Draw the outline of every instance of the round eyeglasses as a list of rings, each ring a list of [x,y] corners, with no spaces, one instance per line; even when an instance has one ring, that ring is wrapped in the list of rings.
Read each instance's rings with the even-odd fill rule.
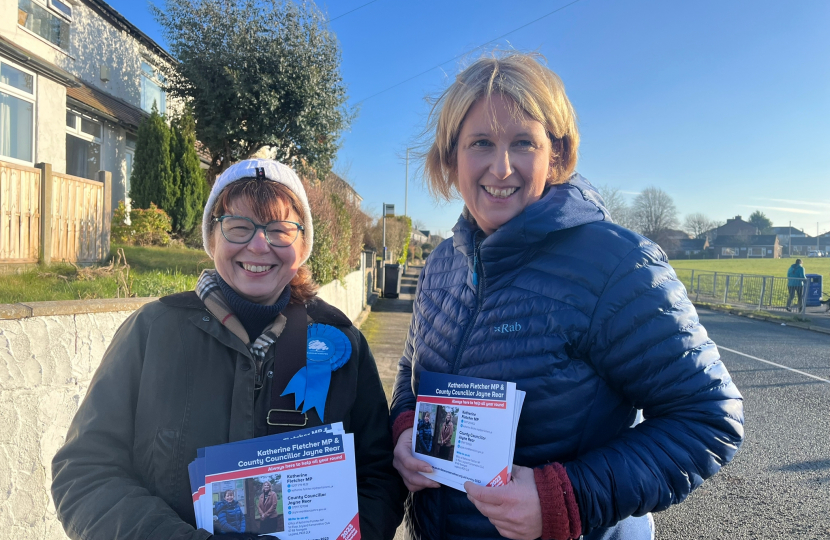
[[[246,217],[227,215],[213,218],[213,222],[219,222],[222,234],[227,241],[236,244],[244,244],[249,242],[260,228],[264,231],[266,241],[273,247],[287,247],[293,244],[304,228],[301,224],[290,221],[271,221],[264,225],[257,224],[252,220]]]

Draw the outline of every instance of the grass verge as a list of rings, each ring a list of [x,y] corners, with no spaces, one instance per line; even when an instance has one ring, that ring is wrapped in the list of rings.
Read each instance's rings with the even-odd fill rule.
[[[0,279],[0,303],[10,303],[57,300],[79,300],[103,298],[161,296],[194,289],[198,277],[203,269],[213,267],[213,261],[201,250],[182,248],[143,247],[133,246],[113,246],[111,256],[115,258],[118,248],[123,249],[129,269],[117,264],[109,271],[101,268],[78,268],[70,264],[58,263],[47,267],[41,266],[21,273],[3,275]]]

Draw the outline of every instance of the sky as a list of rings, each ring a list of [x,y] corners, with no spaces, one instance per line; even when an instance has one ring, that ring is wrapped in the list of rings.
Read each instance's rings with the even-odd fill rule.
[[[470,61],[497,48],[541,53],[563,82],[578,115],[581,141],[577,171],[596,185],[618,188],[631,201],[644,187],[657,186],[673,197],[681,222],[685,215],[698,212],[720,221],[761,210],[778,226],[794,225],[811,235],[830,231],[830,31],[830,1],[700,0],[693,2],[654,0],[539,0],[531,3],[500,0],[373,0],[318,0],[317,6],[328,15],[341,48],[343,78],[348,88],[349,106],[357,107],[357,117],[344,135],[334,170],[352,182],[369,214],[380,216],[382,203],[394,204],[397,215],[406,213],[430,232],[449,236],[463,206],[460,200],[442,204],[431,198],[421,180],[418,164],[411,158],[406,196],[405,150],[417,144],[429,110],[428,98],[439,94]],[[111,5],[162,46],[167,46],[144,1],[108,0]]]

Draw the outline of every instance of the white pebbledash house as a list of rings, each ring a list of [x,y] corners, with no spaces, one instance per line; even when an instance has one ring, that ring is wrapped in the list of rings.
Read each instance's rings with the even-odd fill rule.
[[[162,68],[174,61],[165,50],[106,3],[99,0],[0,0],[0,160],[20,165],[51,164],[53,171],[94,180],[99,170],[111,172],[112,178],[112,208],[121,200],[127,200],[138,125],[156,103],[160,112],[168,112],[168,105],[163,88]]]

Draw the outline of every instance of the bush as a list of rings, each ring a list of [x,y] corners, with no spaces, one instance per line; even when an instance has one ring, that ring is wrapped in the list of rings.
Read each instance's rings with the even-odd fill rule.
[[[111,238],[114,243],[130,245],[147,246],[168,246],[171,241],[170,232],[172,228],[172,219],[152,202],[149,209],[131,209],[130,214],[130,224],[126,224],[126,209],[123,201],[119,201],[118,207],[114,210],[111,231]]]
[[[137,208],[149,208],[153,202],[163,209],[173,209],[180,192],[171,169],[171,158],[170,154],[171,132],[164,119],[154,104],[150,116],[141,121],[138,131],[136,145],[133,171],[131,175],[131,183],[130,196],[132,200],[132,205]]]
[[[304,180],[314,223],[314,249],[308,263],[315,281],[324,284],[342,278],[359,266],[363,245],[363,238],[370,219],[356,206],[348,202],[347,196],[334,182],[321,182],[311,183]]]
[[[191,111],[187,108],[184,114],[173,121],[171,127],[170,153],[171,157],[171,166],[174,182],[178,187],[178,196],[174,206],[170,212],[176,232],[184,237],[188,236],[196,229],[200,229],[202,212],[208,197],[209,192],[204,172],[200,167],[199,158],[195,147],[196,143],[195,124]]]

